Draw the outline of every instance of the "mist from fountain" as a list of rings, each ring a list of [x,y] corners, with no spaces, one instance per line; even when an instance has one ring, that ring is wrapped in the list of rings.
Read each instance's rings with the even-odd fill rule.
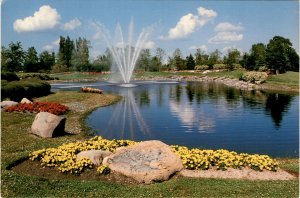
[[[133,36],[134,24],[132,20],[131,20],[128,27],[128,34],[127,36],[129,40],[125,41],[123,32],[120,24],[118,23],[116,27],[115,32],[114,39],[112,39],[111,35],[108,29],[107,29],[101,24],[97,24],[101,35],[107,46],[110,51],[113,58],[113,62],[116,67],[118,72],[120,73],[121,79],[124,83],[126,83],[125,87],[130,87],[129,83],[133,73],[137,61],[142,49],[144,48],[153,29],[153,27],[143,28],[141,32],[138,37],[137,41],[134,44]],[[115,69],[111,66],[111,70]]]

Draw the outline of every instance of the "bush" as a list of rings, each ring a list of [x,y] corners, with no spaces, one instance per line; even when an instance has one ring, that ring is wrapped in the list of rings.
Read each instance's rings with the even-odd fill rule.
[[[195,65],[195,70],[208,70],[209,68],[209,66],[207,65],[197,65],[196,67]]]
[[[19,101],[23,98],[25,97],[30,99],[34,97],[39,97],[44,96],[50,94],[50,91],[51,87],[49,83],[39,80],[35,79],[23,79],[25,80],[7,82],[9,83],[2,85],[1,86],[1,99],[8,98],[10,98],[10,100]]]
[[[11,72],[1,72],[1,80],[14,81],[19,81],[20,79],[19,78],[15,73]]]
[[[214,70],[227,69],[228,67],[228,65],[224,64],[214,64],[213,67]]]
[[[23,74],[19,76],[21,77],[19,78],[24,79],[29,79],[33,78],[41,80],[54,80],[58,78],[55,78],[48,76],[50,75],[44,74]]]
[[[265,82],[268,76],[267,73],[263,72],[258,72],[250,71],[252,72],[248,72],[244,73],[242,77],[240,78],[244,81],[258,84],[261,83]]]

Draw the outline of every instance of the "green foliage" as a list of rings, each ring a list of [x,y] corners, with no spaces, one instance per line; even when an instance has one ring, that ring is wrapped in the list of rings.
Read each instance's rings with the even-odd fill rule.
[[[245,68],[248,70],[259,70],[259,68],[267,67],[266,66],[266,46],[262,43],[256,43],[258,44],[253,44],[250,51],[250,55],[247,55],[249,54],[244,55],[245,63]]]
[[[78,40],[76,38],[75,45],[72,55],[72,59],[71,63],[72,63],[73,70],[78,71],[90,71],[89,55],[90,41],[87,40],[87,39],[79,37]]]
[[[190,55],[186,57],[186,69],[189,70],[193,70],[195,67],[195,62],[194,58],[192,54],[190,54]]]
[[[1,86],[1,99],[8,98],[15,101],[19,101],[24,97],[29,98],[38,97],[46,95],[48,95],[50,92],[51,87],[49,83],[40,80],[34,79],[22,79],[24,80],[16,81],[12,81],[8,83]]]
[[[197,65],[196,67],[195,65],[195,70],[208,70],[210,67],[207,65]]]
[[[225,64],[214,64],[213,67],[214,70],[221,70],[226,69],[229,67]]]
[[[2,70],[7,71],[11,71],[11,72],[15,71],[19,71],[23,69],[24,58],[25,54],[22,47],[21,42],[17,42],[15,43],[11,42],[9,45],[9,49],[4,49],[6,48],[2,47],[1,56],[2,59],[3,57],[3,60],[1,60],[1,64]]]
[[[233,49],[233,50],[228,51],[228,53],[227,57],[224,57],[224,63],[226,63],[228,67],[229,70],[233,70],[235,66],[235,64],[238,64],[240,60],[240,53],[237,49]]]
[[[1,80],[13,81],[17,81],[21,79],[14,73],[12,72],[1,72]]]
[[[265,82],[268,76],[265,72],[260,72],[250,71],[252,72],[247,72],[242,75],[241,79],[247,82],[255,83],[259,82],[261,83]]]
[[[55,63],[55,54],[53,51],[51,55],[48,51],[43,51],[39,56],[39,61],[40,59],[39,65],[39,69],[42,71],[50,71],[52,67]]]
[[[74,48],[74,43],[70,38],[68,35],[67,38],[65,38],[62,36],[60,36],[59,48],[58,57],[58,64],[62,66],[62,68],[66,67],[68,71],[70,69],[71,65],[71,61]],[[61,67],[57,67],[57,69],[59,68]]]
[[[37,72],[39,69],[39,61],[36,49],[33,47],[29,47],[27,51],[25,56],[24,69],[25,72]]]
[[[266,59],[269,70],[276,71],[276,73],[283,73],[287,71],[288,70],[298,70],[299,66],[299,57],[294,48],[292,48],[292,44],[289,39],[279,36],[274,36],[269,42],[267,46],[266,53]]]

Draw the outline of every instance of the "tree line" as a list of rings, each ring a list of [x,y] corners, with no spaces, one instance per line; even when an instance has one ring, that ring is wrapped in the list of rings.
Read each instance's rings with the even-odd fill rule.
[[[299,71],[299,56],[288,39],[280,36],[275,36],[270,40],[268,44],[258,43],[252,45],[250,51],[242,54],[239,50],[235,49],[230,50],[224,55],[218,50],[208,53],[200,49],[196,49],[196,52],[185,57],[184,58],[179,48],[175,49],[172,55],[168,57],[165,62],[166,52],[162,49],[157,47],[152,55],[150,49],[143,49],[141,52],[136,64],[136,70],[143,71],[189,70],[200,69],[227,69],[232,70],[238,67],[242,67],[248,70],[265,71],[267,70],[278,73],[282,73],[288,71]],[[80,37],[74,41],[67,37],[60,36],[59,49],[57,54],[44,51],[38,54],[34,47],[29,47],[27,51],[24,51],[20,42],[15,43],[11,42],[7,48],[3,46],[1,48],[1,63],[3,71],[45,72],[86,71],[93,71],[100,72],[109,70],[113,62],[111,52],[107,49],[104,53],[97,56],[95,60],[91,61],[89,56],[90,42],[85,38]]]

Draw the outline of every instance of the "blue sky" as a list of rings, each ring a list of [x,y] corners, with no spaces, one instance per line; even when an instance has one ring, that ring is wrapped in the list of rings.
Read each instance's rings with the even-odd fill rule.
[[[209,52],[219,49],[224,54],[231,48],[236,48],[244,52],[248,52],[252,44],[260,42],[267,44],[273,36],[278,35],[289,38],[299,54],[299,1],[199,1],[179,0],[175,1],[143,0],[21,0],[0,0],[2,9],[1,40],[1,44],[7,47],[10,42],[21,41],[24,49],[33,46],[40,52],[46,50],[57,52],[59,35],[65,36],[69,35],[73,39],[84,37],[92,42],[91,56],[94,57],[104,52],[106,47],[105,43],[96,37],[97,29],[92,25],[97,22],[102,24],[113,33],[117,23],[121,24],[123,31],[127,32],[129,21],[133,18],[135,39],[142,29],[154,25],[155,29],[145,46],[153,51],[157,47],[164,49],[169,56],[176,48],[180,48],[184,56],[195,52],[196,47]]]

